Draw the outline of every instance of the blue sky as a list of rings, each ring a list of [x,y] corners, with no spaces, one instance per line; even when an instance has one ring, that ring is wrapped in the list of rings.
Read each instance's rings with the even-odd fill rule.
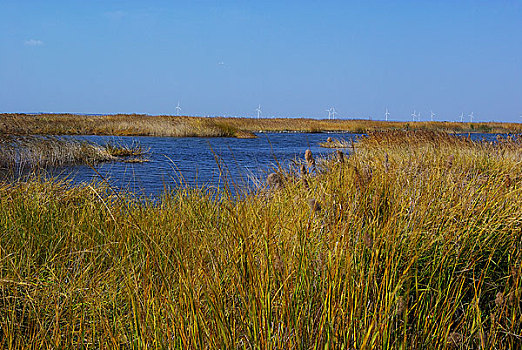
[[[254,116],[259,103],[265,116],[326,118],[326,109],[334,105],[340,118],[364,118],[383,119],[387,107],[393,120],[410,120],[414,110],[426,121],[432,109],[436,120],[457,120],[462,112],[466,117],[473,111],[476,121],[522,121],[522,1],[497,0],[493,1],[327,1],[145,1],[87,0],[47,1],[0,0],[0,112],[142,113],[153,114],[174,114],[179,100],[184,115]]]

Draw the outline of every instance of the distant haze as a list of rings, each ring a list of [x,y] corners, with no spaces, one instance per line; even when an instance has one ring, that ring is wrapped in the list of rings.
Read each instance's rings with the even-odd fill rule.
[[[0,0],[0,112],[38,112],[175,114],[178,101],[183,115],[257,116],[256,108],[261,105],[261,116],[327,118],[327,108],[335,107],[338,118],[369,118],[382,120],[387,107],[390,120],[411,120],[414,109],[420,120],[430,120],[430,110],[435,113],[434,120],[458,121],[462,112],[466,122],[473,111],[474,121],[522,121],[522,1],[507,0],[489,1],[412,1],[228,1],[162,1]]]

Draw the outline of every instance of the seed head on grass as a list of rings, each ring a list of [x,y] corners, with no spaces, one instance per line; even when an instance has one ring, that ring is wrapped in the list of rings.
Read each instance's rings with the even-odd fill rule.
[[[321,207],[320,203],[313,198],[309,198],[308,200],[308,204],[312,212],[316,213],[320,212],[322,208]]]
[[[504,303],[504,297],[502,292],[498,292],[496,295],[495,301],[495,305],[498,307],[501,307]]]
[[[310,149],[307,149],[305,152],[305,156],[304,156],[306,161],[310,167],[316,166],[315,165],[315,160],[312,153]]]
[[[342,151],[338,150],[336,150],[335,155],[337,161],[341,163],[344,163],[345,159],[344,154]]]
[[[306,176],[308,173],[306,166],[303,164],[301,164],[300,168],[300,172],[301,176]]]
[[[363,242],[365,246],[369,249],[372,249],[373,245],[373,239],[372,235],[368,232],[365,232],[364,236],[363,237]]]
[[[453,155],[451,155],[446,158],[446,167],[447,169],[452,168],[455,158],[455,156]]]
[[[406,308],[406,304],[403,296],[399,296],[397,299],[396,306],[396,315],[400,317],[404,312]]]
[[[275,190],[282,189],[284,186],[283,178],[279,174],[275,173],[272,173],[267,176],[266,182],[269,187]]]

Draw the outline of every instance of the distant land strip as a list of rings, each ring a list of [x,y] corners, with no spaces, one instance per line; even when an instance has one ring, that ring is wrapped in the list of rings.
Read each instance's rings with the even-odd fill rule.
[[[522,133],[522,124],[514,123],[486,122],[482,123],[456,122],[413,122],[379,121],[356,119],[331,120],[323,119],[297,118],[266,118],[202,117],[159,115],[155,116],[138,114],[89,115],[69,114],[37,114],[3,113],[0,117],[0,133],[16,135],[99,135],[132,136],[187,137],[222,137],[253,138],[258,132],[336,132],[365,133],[384,130],[425,130],[455,133]]]

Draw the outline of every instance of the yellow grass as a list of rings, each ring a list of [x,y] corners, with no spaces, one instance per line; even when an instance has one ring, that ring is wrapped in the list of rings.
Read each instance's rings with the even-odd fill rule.
[[[0,185],[0,347],[7,349],[50,348],[317,349],[517,349],[522,343],[522,149],[520,140],[505,138],[494,144],[477,142],[443,133],[396,131],[372,134],[361,140],[350,157],[327,160],[314,159],[309,152],[298,168],[269,177],[270,187],[238,199],[225,192],[218,195],[206,189],[186,189],[166,194],[157,202],[138,201],[128,193],[115,193],[102,184],[72,187],[65,183],[33,182]],[[306,162],[312,171],[298,171]]]
[[[195,136],[210,137],[255,137],[254,132],[342,132],[363,133],[386,130],[427,130],[463,133],[473,132],[517,133],[522,132],[522,125],[517,123],[464,123],[442,122],[392,122],[361,120],[323,120],[299,118],[283,118],[265,119],[243,118],[228,118],[218,117],[212,118],[179,116],[170,116],[126,115],[122,114],[98,116],[90,116],[67,114],[44,114],[38,115],[16,114],[0,114],[0,133],[17,134],[44,134],[59,135],[66,134],[73,135],[77,134],[112,135],[133,135],[187,137]]]

